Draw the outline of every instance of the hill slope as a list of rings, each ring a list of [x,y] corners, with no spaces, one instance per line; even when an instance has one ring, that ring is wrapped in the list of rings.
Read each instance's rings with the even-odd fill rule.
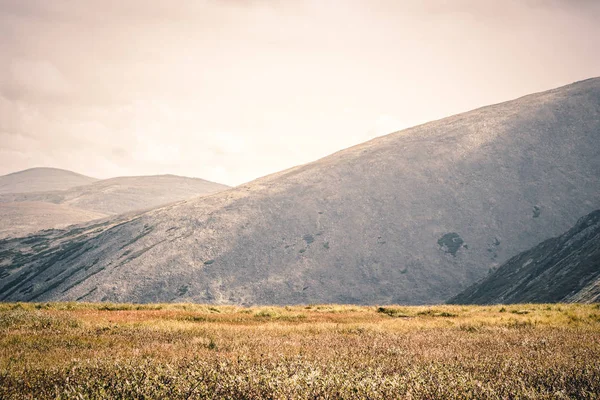
[[[65,300],[149,302],[182,301],[249,304],[332,303],[437,303],[450,298],[514,255],[571,227],[578,217],[600,207],[600,79],[593,79],[462,114],[381,137],[303,166],[293,168],[217,194],[173,204],[138,215],[124,216],[92,226],[1,242],[0,300]]]
[[[25,193],[43,191],[65,190],[77,186],[89,184],[97,180],[97,179],[89,177],[70,171],[54,168],[33,168],[9,174],[0,177],[0,194],[13,193]]]
[[[514,257],[489,276],[450,300],[449,303],[460,304],[536,303],[567,302],[573,301],[584,302],[600,302],[600,209],[580,219],[574,227],[562,235],[544,242]]]

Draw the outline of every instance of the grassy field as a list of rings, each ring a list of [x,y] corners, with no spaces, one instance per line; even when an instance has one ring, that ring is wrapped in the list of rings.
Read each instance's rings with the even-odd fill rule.
[[[76,303],[20,304],[0,304],[0,399],[93,398],[228,398],[233,399],[278,398],[350,398],[381,399],[488,398],[493,399],[600,398],[600,307],[596,305],[524,305],[502,306],[363,307],[338,305],[245,308],[232,306],[95,304]]]

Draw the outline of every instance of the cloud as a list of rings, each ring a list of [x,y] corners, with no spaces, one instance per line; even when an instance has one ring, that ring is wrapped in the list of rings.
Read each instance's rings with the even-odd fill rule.
[[[297,1],[181,0],[176,7],[167,0],[90,1],[0,0],[0,174],[37,165],[58,166],[94,176],[176,173],[236,184],[294,165],[308,162],[359,142],[415,124],[597,75],[600,70],[600,3],[592,1],[540,0],[495,2],[477,0],[439,1]]]
[[[408,127],[397,118],[393,116],[389,115],[380,115],[376,120],[372,131],[374,136],[379,136],[395,132]]]
[[[48,99],[56,99],[70,94],[72,89],[70,84],[64,75],[51,63],[47,61],[36,61],[20,60],[16,59],[11,62],[9,80],[5,85],[3,92],[10,97],[12,95],[17,98],[25,98],[32,96]]]

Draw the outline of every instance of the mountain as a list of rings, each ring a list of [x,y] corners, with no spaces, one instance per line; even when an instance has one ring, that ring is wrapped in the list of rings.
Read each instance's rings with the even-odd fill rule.
[[[406,304],[439,303],[457,294],[509,258],[571,227],[580,216],[600,207],[600,81],[596,78],[439,120],[381,137],[318,160],[218,193],[62,231],[54,231],[0,242],[0,300],[71,300],[137,302],[193,301],[207,303],[267,304],[327,303]]]
[[[119,214],[131,211],[152,208],[157,206],[198,196],[209,194],[228,189],[228,186],[196,178],[191,178],[171,175],[120,177],[97,181],[84,186],[80,186],[61,191],[55,191],[31,193],[20,193],[0,195],[0,203],[15,202],[40,202],[60,204],[106,214]]]
[[[33,168],[9,174],[0,177],[0,194],[11,193],[25,193],[42,191],[63,190],[77,186],[89,184],[97,180],[97,179],[89,177],[70,171],[54,168]]]
[[[545,241],[534,247],[512,258],[493,273],[484,279],[450,300],[451,304],[486,304],[580,302],[600,302],[600,210],[596,210],[579,220],[574,227],[562,235]]]

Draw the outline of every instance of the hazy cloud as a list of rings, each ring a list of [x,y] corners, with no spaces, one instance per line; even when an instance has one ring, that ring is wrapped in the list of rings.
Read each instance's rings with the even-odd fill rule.
[[[32,61],[13,59],[10,65],[8,79],[6,86],[6,93],[13,94],[13,98],[38,98],[60,99],[60,97],[67,96],[71,91],[71,86],[65,77],[54,65],[47,61]]]
[[[99,177],[139,174],[175,173],[235,184],[324,156],[337,150],[386,133],[476,107],[600,75],[600,1],[512,0],[501,2],[476,0],[348,1],[218,0],[170,2],[165,0],[91,1],[0,0],[0,174],[35,166],[56,166]]]

